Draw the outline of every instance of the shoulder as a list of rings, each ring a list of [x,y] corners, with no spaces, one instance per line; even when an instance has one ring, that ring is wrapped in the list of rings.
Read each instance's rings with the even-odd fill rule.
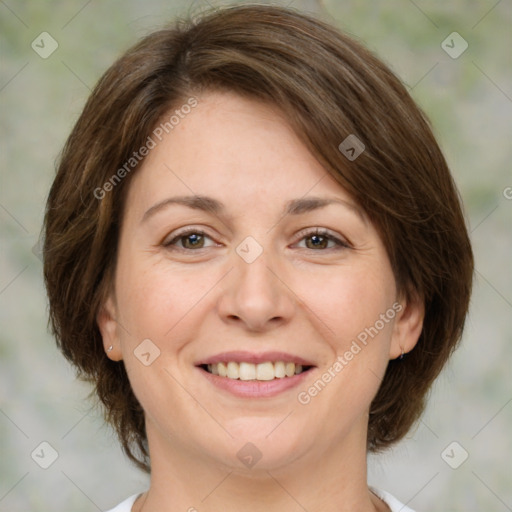
[[[134,494],[136,495],[131,496],[115,507],[107,511],[108,512],[131,512],[131,509],[137,498],[138,498],[139,494]]]
[[[398,500],[393,496],[387,492],[370,486],[370,490],[388,505],[392,512],[414,512],[413,510],[406,506]]]

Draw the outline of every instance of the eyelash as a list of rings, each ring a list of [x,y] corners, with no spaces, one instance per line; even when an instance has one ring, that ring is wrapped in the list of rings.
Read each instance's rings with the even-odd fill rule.
[[[335,243],[337,247],[333,247],[322,249],[323,251],[331,249],[338,250],[351,248],[351,245],[345,240],[343,240],[332,234],[328,229],[324,228],[314,228],[307,230],[302,231],[297,235],[300,236],[299,241],[303,240],[314,235],[326,238],[327,240]],[[313,251],[316,249],[308,249]]]
[[[320,236],[328,239],[328,242],[331,241],[335,243],[337,247],[329,247],[324,249],[320,249],[320,251],[347,249],[352,247],[347,241],[342,240],[335,236],[328,230],[324,228],[315,228],[312,230],[300,232],[298,236],[300,236],[299,242],[311,236]],[[193,251],[198,251],[206,247],[202,247],[198,249],[191,249],[175,246],[175,243],[188,236],[194,234],[212,239],[207,233],[200,229],[195,229],[191,228],[177,234],[168,242],[164,243],[163,246],[171,250],[175,249],[188,252]],[[312,251],[316,251],[316,249],[305,248]]]
[[[207,233],[199,229],[195,229],[191,228],[177,234],[170,241],[163,244],[164,247],[172,249],[175,242],[190,235],[195,234],[206,237],[211,238]],[[193,249],[187,249],[183,247],[177,247],[178,250],[187,251],[193,251]],[[204,249],[203,247],[199,249]]]

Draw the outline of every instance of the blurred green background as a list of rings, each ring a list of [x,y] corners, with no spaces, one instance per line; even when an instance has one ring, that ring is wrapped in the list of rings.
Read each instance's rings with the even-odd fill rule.
[[[433,389],[426,414],[404,442],[384,455],[370,458],[370,483],[388,490],[419,512],[478,511],[512,511],[512,487],[510,483],[510,455],[512,451],[512,387],[510,381],[512,345],[512,174],[511,170],[512,86],[512,4],[508,1],[417,0],[367,1],[308,1],[276,2],[315,14],[365,42],[395,71],[430,118],[465,202],[476,258],[476,284],[463,344]],[[105,510],[148,485],[147,478],[132,467],[124,458],[111,431],[102,424],[101,415],[87,399],[89,388],[76,380],[47,331],[47,304],[42,281],[42,267],[36,245],[41,225],[45,201],[54,173],[54,162],[94,83],[120,53],[142,36],[176,18],[227,2],[147,0],[68,1],[0,0],[0,114],[1,173],[0,188],[1,251],[0,268],[0,313],[2,320],[0,336],[0,511],[54,510],[87,511]],[[440,455],[454,440],[470,454],[467,460],[455,470]],[[33,462],[43,440],[53,446],[59,457],[47,470]],[[44,59],[31,46],[41,33],[48,31],[59,47]],[[469,47],[455,59],[442,48],[443,40],[456,31]],[[459,38],[452,53],[463,43]]]

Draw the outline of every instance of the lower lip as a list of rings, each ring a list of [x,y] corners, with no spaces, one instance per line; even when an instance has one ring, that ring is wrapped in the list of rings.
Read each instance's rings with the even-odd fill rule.
[[[274,397],[281,393],[291,389],[299,385],[310,373],[312,369],[290,377],[276,378],[270,381],[258,381],[254,380],[248,381],[227,378],[212,374],[200,368],[198,368],[202,375],[211,383],[217,387],[230,393],[238,397],[245,398],[263,398]]]

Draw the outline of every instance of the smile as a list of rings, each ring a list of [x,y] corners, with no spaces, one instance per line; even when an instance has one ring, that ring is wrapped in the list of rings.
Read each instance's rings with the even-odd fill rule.
[[[289,378],[309,370],[312,366],[305,366],[291,362],[278,361],[274,362],[270,361],[262,362],[257,364],[246,362],[241,362],[230,361],[211,364],[200,365],[204,370],[213,375],[235,380],[249,381],[253,380],[258,381],[269,381],[277,379]]]
[[[227,351],[206,357],[195,362],[195,367],[210,385],[224,393],[241,398],[269,398],[273,397],[297,387],[305,380],[316,367],[313,361],[295,354],[278,351],[253,352],[249,351],[239,350],[235,351]]]

